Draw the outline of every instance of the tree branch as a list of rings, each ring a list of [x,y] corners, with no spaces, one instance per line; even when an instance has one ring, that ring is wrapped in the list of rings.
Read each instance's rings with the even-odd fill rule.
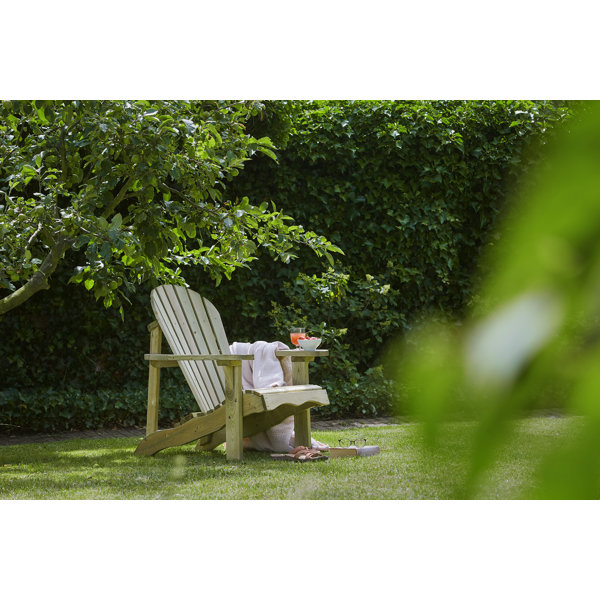
[[[62,170],[62,178],[63,182],[66,182],[67,178],[68,164],[66,158],[66,147],[65,143],[66,131],[66,127],[62,127],[60,137],[60,154]]]
[[[21,287],[9,295],[0,299],[0,315],[9,311],[23,303],[36,293],[44,289],[49,289],[48,279],[55,270],[65,251],[72,246],[73,240],[65,237],[60,237],[51,249],[39,268],[27,282]]]
[[[127,180],[114,198],[112,202],[106,207],[101,216],[107,219],[114,211],[117,207],[123,200],[128,189],[135,179],[132,174]]]
[[[40,222],[36,230],[31,236],[28,241],[25,247],[23,254],[27,251],[37,236],[41,231],[43,226],[41,222]]]

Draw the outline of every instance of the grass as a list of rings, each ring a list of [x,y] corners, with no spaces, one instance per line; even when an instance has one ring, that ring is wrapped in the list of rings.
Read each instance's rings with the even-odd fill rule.
[[[247,451],[243,463],[227,463],[222,448],[210,453],[197,453],[192,445],[169,449],[149,458],[138,458],[132,454],[140,438],[82,440],[0,447],[0,499],[310,499],[314,500],[337,499],[451,499],[460,497],[460,489],[466,475],[470,435],[474,426],[469,423],[451,423],[443,427],[446,435],[443,445],[434,452],[424,449],[420,426],[414,423],[344,430],[343,437],[360,436],[381,447],[380,455],[366,458],[339,459],[303,464],[270,460],[268,454]],[[574,417],[520,419],[491,471],[485,473],[476,490],[475,497],[482,499],[532,498],[535,469],[542,454],[552,447],[569,439],[578,422]],[[319,440],[334,445],[341,435],[340,431],[323,431],[315,434]]]

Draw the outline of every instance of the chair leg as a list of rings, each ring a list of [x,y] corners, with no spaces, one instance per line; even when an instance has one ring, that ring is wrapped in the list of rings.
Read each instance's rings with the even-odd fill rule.
[[[294,442],[295,446],[302,446],[311,447],[311,434],[310,409],[306,409],[294,415]],[[309,382],[309,374],[308,370],[309,362],[313,360],[311,357],[292,357],[293,381],[293,385],[307,385]]]
[[[241,371],[241,361],[231,361],[226,365],[224,365],[225,385],[226,428],[225,432],[226,452],[227,460],[241,460],[243,457],[243,405]]]
[[[294,415],[294,442],[295,446],[304,446],[310,448],[312,436],[311,434],[310,409],[306,409]]]
[[[146,425],[146,437],[158,430],[159,397],[160,391],[160,367],[156,367],[151,362],[149,366],[148,391],[147,420]],[[153,322],[148,328],[150,332],[150,354],[160,354],[162,346],[162,332],[157,322]]]

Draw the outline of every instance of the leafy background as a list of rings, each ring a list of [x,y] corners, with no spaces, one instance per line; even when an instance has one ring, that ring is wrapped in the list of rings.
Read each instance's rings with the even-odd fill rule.
[[[547,448],[538,450],[529,477],[535,499],[598,499],[600,492],[600,372],[597,367],[600,356],[600,324],[598,316],[600,281],[600,103],[591,102],[550,146],[546,161],[538,165],[529,185],[523,188],[518,204],[506,213],[500,241],[485,257],[486,275],[478,290],[477,299],[460,325],[431,322],[410,334],[390,355],[390,364],[408,389],[407,400],[424,431],[429,459],[436,469],[447,469],[456,462],[443,457],[445,449],[458,441],[468,450],[464,459],[468,475],[459,485],[454,497],[473,498],[477,486],[513,446],[520,427],[531,421],[523,419],[542,407],[546,415],[549,401],[562,409],[547,416],[569,416],[563,420],[568,436],[546,433]],[[466,413],[474,427],[470,433],[450,432],[447,423]]]
[[[327,386],[332,405],[314,412],[321,417],[379,415],[408,411],[402,386],[393,387],[381,359],[391,342],[416,328],[433,313],[436,323],[459,323],[474,304],[485,269],[479,268],[480,257],[498,242],[501,222],[509,203],[518,202],[518,182],[540,162],[559,125],[574,118],[574,103],[526,101],[280,101],[266,103],[266,111],[253,119],[248,128],[255,137],[270,136],[277,148],[277,163],[267,156],[255,156],[228,186],[224,196],[232,199],[247,196],[256,205],[266,200],[345,251],[332,267],[304,248],[286,262],[273,262],[266,248],[250,269],[241,268],[217,287],[201,268],[189,269],[184,276],[191,287],[210,298],[220,310],[230,340],[286,339],[291,324],[305,324],[313,334],[323,336],[332,356],[311,366],[311,381]],[[148,344],[147,324],[152,320],[148,286],[139,286],[122,320],[117,311],[104,309],[84,287],[66,284],[78,262],[76,255],[58,267],[49,289],[0,319],[3,359],[0,363],[0,421],[26,429],[48,430],[144,423],[147,368],[142,358]],[[181,376],[168,372],[162,397],[160,422],[171,421],[192,406]]]

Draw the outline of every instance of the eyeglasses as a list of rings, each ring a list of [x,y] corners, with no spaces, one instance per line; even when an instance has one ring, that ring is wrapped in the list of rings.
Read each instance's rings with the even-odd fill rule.
[[[354,439],[342,438],[337,440],[341,447],[361,447],[366,446],[367,442],[367,438],[358,438]]]

